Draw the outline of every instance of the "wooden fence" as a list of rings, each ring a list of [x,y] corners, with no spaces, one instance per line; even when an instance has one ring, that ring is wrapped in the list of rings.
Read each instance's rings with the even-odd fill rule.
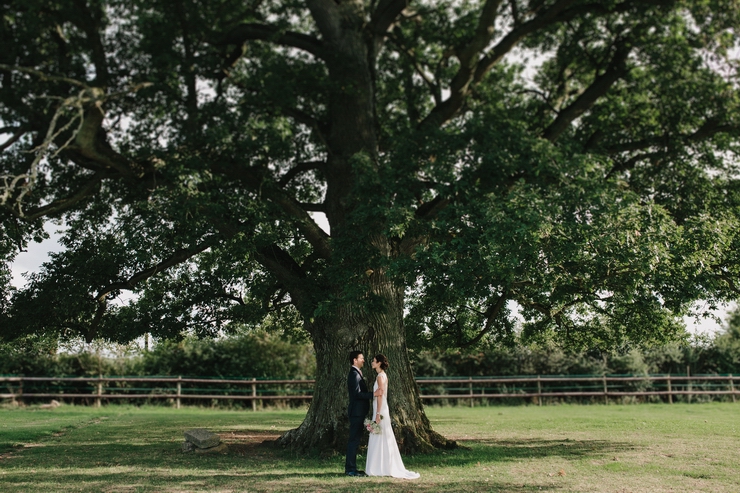
[[[422,400],[447,400],[468,399],[472,407],[476,400],[499,399],[530,399],[539,404],[548,399],[578,398],[603,399],[605,403],[610,399],[630,397],[656,397],[673,403],[675,397],[684,396],[690,403],[692,396],[727,396],[736,402],[740,377],[729,375],[658,375],[628,376],[527,376],[515,377],[417,378]],[[208,379],[173,377],[34,377],[0,377],[0,384],[8,391],[0,394],[0,398],[14,401],[50,399],[82,400],[100,406],[103,400],[135,400],[168,399],[179,409],[183,400],[225,400],[250,401],[253,410],[260,403],[266,401],[296,401],[312,399],[313,380]]]

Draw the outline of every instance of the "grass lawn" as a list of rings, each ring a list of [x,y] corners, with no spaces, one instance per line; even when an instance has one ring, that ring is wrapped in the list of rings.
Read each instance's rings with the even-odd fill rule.
[[[262,443],[301,423],[303,411],[228,411],[186,408],[108,406],[100,409],[65,406],[56,409],[22,408],[0,408],[0,491],[96,491],[115,492],[142,491],[173,492],[196,491],[335,492],[393,491],[422,492],[460,491],[654,492],[740,492],[740,403],[583,406],[462,407],[428,408],[427,413],[436,430],[464,445],[464,449],[404,458],[407,468],[422,473],[419,480],[409,481],[379,478],[348,478],[342,475],[344,457],[296,457]],[[203,455],[181,453],[184,429],[205,427],[219,433],[230,446],[225,454]]]

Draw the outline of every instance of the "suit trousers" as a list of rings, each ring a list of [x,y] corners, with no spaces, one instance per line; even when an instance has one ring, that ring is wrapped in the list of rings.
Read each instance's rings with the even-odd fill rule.
[[[356,472],[357,470],[356,460],[357,450],[360,444],[363,435],[364,427],[364,416],[351,416],[349,419],[349,438],[346,455],[345,466],[345,473],[350,472]]]

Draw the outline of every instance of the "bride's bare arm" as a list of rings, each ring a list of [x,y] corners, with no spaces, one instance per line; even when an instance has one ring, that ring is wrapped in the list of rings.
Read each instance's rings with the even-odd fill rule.
[[[377,375],[378,390],[376,391],[377,399],[377,410],[382,409],[383,398],[387,395],[387,378],[385,374]],[[380,424],[381,416],[379,412],[378,412],[375,417],[375,422]]]

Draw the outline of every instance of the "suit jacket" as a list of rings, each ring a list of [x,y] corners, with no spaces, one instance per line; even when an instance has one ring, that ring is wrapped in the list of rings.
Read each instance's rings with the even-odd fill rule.
[[[352,366],[349,372],[347,382],[349,398],[348,411],[348,417],[363,417],[368,414],[370,406],[370,402],[373,398],[373,392],[368,391],[365,381],[356,368]]]

